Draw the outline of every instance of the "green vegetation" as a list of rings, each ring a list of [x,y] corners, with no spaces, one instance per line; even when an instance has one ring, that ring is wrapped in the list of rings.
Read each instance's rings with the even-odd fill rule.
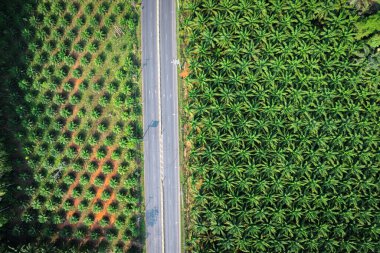
[[[188,0],[183,3],[181,21],[182,40],[188,46],[183,53],[190,64],[190,72],[185,85],[185,156],[187,160],[186,227],[188,252],[378,252],[380,248],[379,182],[380,178],[380,119],[379,65],[371,65],[366,57],[358,57],[364,49],[363,41],[355,41],[356,32],[355,23],[358,18],[346,1],[317,0],[259,0],[255,1],[245,0]]]
[[[93,1],[89,0],[67,1],[46,0],[42,1],[9,1],[1,7],[1,26],[5,34],[0,44],[6,50],[1,62],[3,82],[1,89],[5,98],[6,128],[16,136],[18,156],[13,165],[16,169],[12,179],[16,190],[13,210],[7,212],[9,220],[2,233],[1,240],[17,246],[22,242],[54,243],[58,246],[67,246],[81,247],[81,252],[87,249],[92,250],[119,252],[128,250],[141,252],[143,243],[143,212],[141,180],[142,176],[141,117],[140,57],[138,32],[140,8],[136,1]]]
[[[0,252],[13,253],[31,253],[29,252],[38,253],[49,253],[53,252],[56,253],[75,253],[79,252],[74,248],[70,247],[67,247],[64,249],[57,247],[48,243],[46,243],[40,244],[42,243],[34,244],[28,243],[28,244],[13,246],[0,245]],[[83,253],[88,253],[91,251],[84,250],[80,252]]]
[[[374,48],[376,48],[380,46],[380,12],[375,13],[377,14],[372,15],[361,20],[356,24],[358,29],[357,36],[356,34],[356,39],[361,40],[364,38],[367,38],[367,44]]]
[[[379,4],[380,2],[379,0],[348,0],[348,3],[352,6],[356,8],[360,14],[368,13],[373,7],[376,3]]]
[[[1,207],[5,209],[0,213],[0,228],[4,226],[8,222],[9,218],[8,212],[4,212],[8,207],[8,202],[5,198],[9,197],[8,189],[9,185],[9,175],[11,171],[11,167],[9,164],[9,157],[4,144],[4,140],[0,138],[0,199]]]
[[[367,37],[376,32],[379,32],[380,30],[380,12],[376,13],[378,14],[372,15],[357,23],[358,28],[358,32],[357,33],[356,38],[360,40],[361,39],[365,37]]]
[[[360,18],[357,20],[356,25],[357,29],[356,39],[365,41],[367,45],[375,51],[374,53],[375,57],[379,58],[380,51],[376,50],[380,47],[380,0],[350,0],[349,2],[352,6],[358,10],[359,14],[361,14]],[[379,59],[375,63],[380,64]],[[373,58],[373,55],[369,56]]]

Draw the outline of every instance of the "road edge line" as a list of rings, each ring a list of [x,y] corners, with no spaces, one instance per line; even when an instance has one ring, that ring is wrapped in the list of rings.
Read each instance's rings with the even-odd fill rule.
[[[159,114],[159,125],[160,129],[159,138],[159,147],[160,145],[159,151],[160,163],[159,167],[160,171],[160,200],[161,204],[160,208],[161,214],[161,244],[162,244],[161,248],[161,252],[164,253],[165,251],[165,240],[164,219],[164,215],[163,188],[163,152],[162,147],[163,149],[162,128],[162,117],[161,113],[162,109],[161,102],[161,79],[160,71],[161,73],[160,64],[160,15],[160,0],[156,0],[157,6],[156,20],[157,30],[157,64],[158,72],[157,70],[158,76],[157,80],[158,86],[158,92]]]
[[[182,247],[181,243],[182,239],[182,231],[181,220],[182,216],[181,209],[181,193],[182,189],[181,184],[181,175],[180,177],[181,171],[180,161],[179,142],[180,144],[179,138],[180,134],[179,133],[180,129],[179,112],[179,97],[178,93],[179,89],[178,70],[178,65],[174,64],[174,75],[176,96],[177,98],[175,104],[176,110],[175,108],[176,118],[177,132],[177,136],[174,136],[178,139],[177,146],[176,155],[177,157],[175,166],[177,170],[178,176],[177,180],[178,184],[178,190],[177,195],[178,205],[177,210],[179,217],[177,228],[179,233],[178,241],[179,248],[179,252],[182,252]],[[178,59],[178,49],[177,30],[178,26],[177,21],[177,11],[179,11],[179,0],[176,1],[172,0],[173,6],[174,20],[175,20],[173,29],[174,37],[175,47],[174,51],[175,59]]]

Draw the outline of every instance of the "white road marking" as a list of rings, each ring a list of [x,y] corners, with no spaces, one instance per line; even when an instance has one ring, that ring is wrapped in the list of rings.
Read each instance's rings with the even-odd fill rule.
[[[160,9],[160,2],[161,1],[157,0],[156,5],[157,3],[157,14],[156,12],[157,18],[156,22],[157,32],[157,60],[158,78],[157,83],[158,81],[158,101],[159,107],[158,111],[159,115],[159,123],[160,133],[162,133],[162,128],[161,107],[161,102],[160,91],[161,87],[160,78],[160,23],[159,19]],[[160,195],[161,209],[160,207],[161,215],[161,240],[162,246],[161,248],[163,253],[165,252],[165,244],[164,223],[164,219],[163,204],[164,206],[163,197],[163,184],[162,182],[164,174],[163,171],[163,154],[162,145],[163,143],[162,136],[161,134],[159,135],[160,151],[159,149],[160,157],[159,155],[160,161],[160,178],[161,176],[160,184]]]

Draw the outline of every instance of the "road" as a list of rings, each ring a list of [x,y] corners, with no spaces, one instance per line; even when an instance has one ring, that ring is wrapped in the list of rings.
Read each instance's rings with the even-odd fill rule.
[[[180,207],[179,147],[177,67],[173,61],[177,58],[176,43],[176,9],[175,0],[143,0],[142,19],[142,48],[143,76],[144,140],[144,170],[146,213],[146,249],[148,253],[155,252],[165,252],[170,253],[181,252]]]
[[[158,45],[157,12],[157,2],[150,0],[143,0],[142,21],[142,51],[143,85],[143,116],[144,138],[144,185],[145,199],[146,221],[146,249],[148,253],[153,252],[162,252],[163,248],[162,237],[163,232],[162,199],[162,190],[160,170],[161,163],[160,148],[160,110],[159,101],[160,97],[159,90],[159,85],[157,81],[159,77]],[[157,122],[158,120],[158,124],[152,124]]]
[[[160,0],[160,37],[161,95],[162,114],[163,150],[164,181],[163,186],[164,214],[165,252],[181,252],[180,235],[180,193],[179,160],[178,109],[178,93],[177,66],[174,61],[177,57],[176,32],[176,7],[175,0]]]

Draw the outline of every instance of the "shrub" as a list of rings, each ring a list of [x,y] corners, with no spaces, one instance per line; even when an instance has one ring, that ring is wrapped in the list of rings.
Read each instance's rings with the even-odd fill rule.
[[[116,150],[112,153],[111,158],[114,160],[119,160],[121,156],[121,151],[120,150]]]
[[[86,109],[84,108],[82,108],[78,111],[77,116],[80,120],[81,119],[85,117],[86,113]]]
[[[87,209],[89,205],[87,200],[84,200],[80,202],[78,206],[78,211],[82,212],[87,210]]]
[[[111,194],[108,190],[104,190],[102,194],[101,198],[103,201],[107,201],[111,196]]]
[[[72,132],[73,132],[78,129],[79,125],[77,122],[73,121],[69,122],[68,126],[68,130]]]
[[[85,139],[85,137],[83,133],[79,134],[74,138],[74,143],[79,146],[83,144]]]
[[[72,114],[70,110],[66,108],[64,108],[60,110],[60,115],[65,119],[69,118]]]
[[[95,198],[96,194],[96,191],[92,188],[90,188],[85,194],[84,198],[89,201],[91,201]]]
[[[105,107],[109,104],[110,100],[109,96],[106,95],[102,96],[99,100],[99,104],[104,107]]]
[[[85,16],[84,15],[80,16],[80,17],[76,19],[76,24],[78,27],[82,27],[85,23]]]
[[[79,88],[78,88],[80,92],[85,92],[88,88],[88,83],[85,78],[79,85]]]
[[[62,189],[59,188],[55,189],[54,194],[54,196],[58,198],[54,198],[53,199],[55,204],[56,204],[60,203],[60,199],[59,198],[62,198],[64,195],[64,191]]]
[[[99,30],[98,29],[95,33],[95,38],[100,41],[103,41],[105,39],[106,35],[103,31]],[[94,26],[100,25],[99,24],[96,19],[93,19],[92,21]]]
[[[112,99],[127,85],[130,89],[126,96],[139,96],[138,68],[134,66],[122,66],[125,56],[137,54],[134,58],[138,60],[139,43],[136,39],[136,31],[128,32],[120,22],[122,16],[138,20],[137,9],[123,3],[100,3],[95,7],[94,3],[81,1],[48,0],[22,5],[21,9],[29,15],[25,20],[15,18],[16,23],[29,23],[15,34],[5,31],[3,39],[11,41],[14,35],[23,37],[23,43],[9,43],[5,55],[21,50],[13,50],[20,46],[27,50],[14,60],[21,65],[9,68],[10,78],[5,78],[3,90],[10,93],[4,95],[15,103],[21,98],[24,102],[14,108],[15,115],[9,117],[9,129],[18,125],[25,130],[15,135],[25,154],[25,160],[16,157],[14,162],[16,167],[20,167],[19,179],[22,184],[17,191],[23,194],[16,202],[22,212],[22,226],[15,225],[12,229],[15,234],[32,238],[42,235],[44,241],[61,240],[74,244],[88,242],[89,232],[78,224],[83,214],[83,226],[88,227],[92,226],[95,219],[94,215],[86,216],[92,207],[97,193],[104,193],[100,197],[109,201],[113,193],[119,186],[122,177],[114,177],[110,182],[110,188],[103,192],[106,177],[104,173],[112,173],[114,169],[113,160],[108,158],[108,150],[119,147],[117,142],[122,136],[124,126],[129,125],[135,114],[141,113],[134,110],[135,106],[122,101],[119,110],[114,110]],[[110,230],[114,235],[108,237],[110,243],[104,238],[106,229],[97,229],[89,246],[100,244],[99,240],[103,241],[102,245],[113,252],[117,243],[117,231]],[[127,40],[108,39],[113,36],[113,24],[118,24],[126,33]],[[124,83],[113,81],[116,70],[122,71]],[[120,207],[111,205],[108,211],[117,213],[117,208],[131,209],[129,205]],[[109,153],[112,159],[118,159],[120,150]],[[106,216],[99,224],[109,227],[109,220]],[[98,166],[104,162],[97,159],[103,159],[107,161],[100,172]],[[68,213],[74,212],[73,217],[66,221]],[[121,116],[123,112],[128,114],[125,122]],[[6,23],[11,16],[4,15]],[[133,103],[141,102],[132,98]],[[32,170],[22,170],[26,166]],[[111,8],[114,13],[107,13]],[[114,126],[115,122],[123,123]],[[121,252],[124,245],[120,244]],[[132,75],[137,77],[132,81]],[[125,242],[126,247],[131,242]],[[78,206],[73,205],[79,201]]]
[[[81,194],[81,189],[77,187],[78,188],[73,189],[72,193],[72,197],[74,198],[78,198]]]
[[[91,173],[95,172],[98,168],[98,166],[99,166],[97,162],[93,161],[89,163],[87,167],[87,170]]]
[[[80,215],[76,213],[72,215],[69,220],[70,224],[75,224],[79,222],[80,216]]]
[[[97,241],[101,235],[101,232],[99,231],[92,231],[90,235],[90,238],[93,240]]]
[[[122,164],[121,165],[120,164],[118,168],[118,172],[120,175],[124,175],[129,172],[130,169],[129,168],[127,165],[128,164]]]
[[[87,66],[89,63],[90,62],[88,58],[86,57],[82,57],[80,61],[81,65],[83,66]]]
[[[81,100],[81,96],[79,94],[75,94],[71,96],[70,100],[70,104],[73,105],[77,105]]]
[[[71,210],[74,206],[73,202],[69,200],[68,199],[65,203],[64,201],[63,207],[62,205],[63,210],[67,211]]]
[[[67,65],[71,67],[72,66],[75,64],[75,59],[71,56],[66,56],[65,58],[64,56],[64,61],[66,64]]]
[[[110,135],[106,137],[104,141],[104,145],[108,146],[108,147],[113,145],[114,143],[114,139],[115,139],[113,135]]]
[[[99,83],[94,83],[92,86],[92,88],[96,91],[100,91],[102,89],[102,85]]]
[[[99,27],[101,19],[102,18],[98,15],[91,17],[90,22],[91,26],[94,27]]]
[[[66,152],[66,156],[71,159],[75,157],[76,157],[77,153],[77,151],[75,147],[69,147]]]
[[[67,185],[72,185],[74,183],[75,179],[76,178],[72,175],[69,175],[63,178],[63,182]]]
[[[82,229],[79,229],[75,231],[73,235],[74,237],[75,238],[79,240],[83,240],[85,238],[86,234]]]
[[[115,202],[114,202],[110,204],[108,208],[108,212],[112,214],[114,214],[118,211],[119,205]]]
[[[85,174],[83,175],[82,175],[79,181],[79,183],[81,186],[85,186],[90,182],[90,178],[89,175]]]
[[[89,16],[90,16],[90,15],[93,11],[94,7],[92,3],[88,3],[85,8],[84,11],[85,14]]]
[[[113,188],[113,189],[118,187],[119,183],[119,179],[117,178],[112,178],[110,181],[110,187]]]
[[[83,72],[79,69],[74,69],[72,73],[72,75],[73,77],[78,79],[79,78],[81,77],[82,73]]]
[[[98,138],[94,137],[96,136],[92,136],[88,139],[88,143],[92,146],[93,146],[97,145],[98,141]]]
[[[49,200],[45,203],[45,206],[46,210],[51,211],[55,211],[57,208],[56,202],[55,204],[51,199]]]
[[[87,50],[92,54],[96,53],[97,49],[98,51],[98,46],[94,43],[90,43],[89,45],[88,43]]]
[[[87,216],[85,219],[84,217],[83,223],[87,226],[89,227],[90,226],[94,223],[94,217],[91,215]]]
[[[119,230],[121,230],[126,224],[126,219],[124,215],[120,215],[120,217],[119,215],[115,222],[115,227]]]
[[[113,171],[113,167],[112,163],[108,162],[106,163],[102,166],[103,173],[104,172],[106,174],[108,174],[112,172]]]
[[[83,149],[81,153],[81,157],[86,160],[90,158],[91,153],[91,149],[88,147],[87,147]]]
[[[94,204],[93,209],[94,213],[98,213],[102,211],[103,210],[103,206],[101,202],[98,202]]]
[[[78,53],[84,52],[83,51],[84,49],[82,44],[80,43],[78,43],[74,45],[74,50]],[[84,59],[87,60],[86,58],[81,58],[81,59],[80,61],[83,66],[85,66],[89,63],[87,61],[87,64],[83,64],[86,62],[83,62]]]
[[[91,69],[88,74],[87,78],[90,79],[91,79],[95,76],[95,72],[96,73],[94,69]]]
[[[63,86],[63,90],[67,92],[70,92],[73,88],[73,84],[69,82],[65,83]]]
[[[103,227],[110,225],[109,224],[109,220],[107,216],[105,216],[99,221],[99,225]]]
[[[106,153],[107,154],[105,149],[104,148],[100,148],[97,152],[96,155],[97,159],[102,159],[106,157]]]
[[[55,94],[53,98],[53,102],[57,105],[61,105],[65,103],[65,99],[62,94]]]
[[[103,186],[104,182],[104,177],[102,176],[97,176],[99,177],[95,178],[94,183],[95,186],[99,187]]]
[[[109,94],[113,94],[117,92],[119,87],[118,83],[116,82],[113,82],[109,83],[107,87],[107,91]]]
[[[122,131],[122,126],[118,125],[120,124],[115,124],[117,125],[114,125],[112,132],[116,135],[119,135]]]
[[[97,130],[101,133],[105,133],[103,132],[107,131],[108,128],[106,123],[103,122],[98,125]]]
[[[62,122],[58,121],[57,121],[53,123],[53,129],[57,131],[61,131],[63,129],[63,125]],[[62,136],[61,134],[58,138]]]
[[[103,65],[105,61],[103,57],[98,56],[95,60],[95,65],[99,67]]]
[[[45,214],[42,213],[38,215],[38,222],[42,224],[47,223],[48,219],[48,216]]]
[[[63,218],[58,214],[54,214],[52,217],[52,223],[57,225],[63,223]]]

